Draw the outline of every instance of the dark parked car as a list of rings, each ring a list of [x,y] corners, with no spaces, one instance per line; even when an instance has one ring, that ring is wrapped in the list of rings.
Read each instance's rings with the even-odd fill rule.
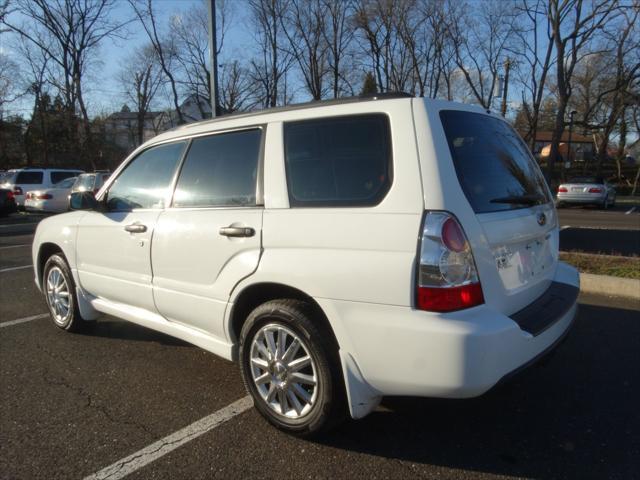
[[[0,216],[4,217],[8,215],[17,211],[17,206],[14,195],[12,190],[3,188],[0,188]]]

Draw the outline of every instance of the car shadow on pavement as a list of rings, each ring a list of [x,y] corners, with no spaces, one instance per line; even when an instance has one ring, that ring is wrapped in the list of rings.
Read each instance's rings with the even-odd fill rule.
[[[89,336],[120,340],[129,340],[136,341],[153,342],[168,346],[184,346],[194,348],[191,344],[178,339],[150,329],[128,322],[108,317],[102,317],[96,321],[92,327],[86,330],[83,334]]]
[[[318,442],[329,446],[404,461],[405,473],[420,474],[421,465],[440,466],[444,473],[450,468],[497,474],[542,478],[638,478],[640,470],[640,417],[637,412],[640,401],[640,314],[637,310],[581,305],[579,316],[569,337],[551,356],[479,398],[466,400],[388,398],[379,410],[363,420],[349,422]]]

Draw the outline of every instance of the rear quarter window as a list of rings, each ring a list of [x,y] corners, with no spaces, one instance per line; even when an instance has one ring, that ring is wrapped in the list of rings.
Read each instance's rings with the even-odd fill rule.
[[[439,113],[459,182],[469,202],[476,213],[484,213],[524,208],[551,201],[545,181],[537,164],[519,135],[506,122],[488,115],[463,111],[445,110]],[[531,204],[510,202],[506,200],[514,197],[527,198],[540,198]]]
[[[17,174],[15,181],[15,184],[21,185],[36,184],[43,184],[43,172],[39,171],[22,171]]]
[[[75,171],[52,171],[50,174],[52,184],[56,184],[68,178],[77,176],[79,172]]]
[[[360,115],[326,118],[284,123],[285,163],[290,205],[294,207],[349,206],[372,206],[380,203],[388,191],[392,181],[392,168],[391,137],[388,117],[383,114]]]

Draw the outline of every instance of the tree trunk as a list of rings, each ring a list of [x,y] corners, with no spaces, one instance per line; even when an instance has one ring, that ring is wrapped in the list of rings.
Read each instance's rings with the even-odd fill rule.
[[[638,168],[635,178],[632,191],[631,194],[632,196],[636,195],[636,193],[638,185],[640,178],[640,167],[638,167]]]
[[[556,179],[555,167],[555,163],[559,156],[559,146],[562,135],[564,131],[564,119],[567,103],[566,99],[560,97],[556,115],[554,128],[552,134],[550,152],[547,164],[547,168],[548,182],[552,183]]]

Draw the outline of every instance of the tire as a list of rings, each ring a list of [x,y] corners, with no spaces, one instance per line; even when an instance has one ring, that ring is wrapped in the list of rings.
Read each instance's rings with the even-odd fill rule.
[[[43,276],[42,287],[51,318],[55,326],[63,330],[70,332],[78,332],[86,330],[96,323],[92,321],[86,321],[81,317],[78,306],[75,283],[69,267],[64,257],[60,254],[53,254],[45,263]],[[65,296],[66,292],[67,303],[65,308],[64,300]]]
[[[604,210],[608,210],[609,206],[609,200],[607,195],[604,200],[602,204],[599,206]]]
[[[241,373],[246,389],[253,398],[255,407],[266,420],[276,427],[288,433],[305,437],[325,432],[345,419],[346,407],[344,383],[338,359],[338,349],[332,335],[317,319],[310,305],[304,301],[285,299],[268,301],[256,308],[248,317],[241,331],[239,356]],[[296,339],[300,344],[296,350],[290,348]],[[282,339],[283,347],[277,346]],[[297,382],[302,377],[302,383]]]
[[[556,209],[559,209],[564,207],[565,206],[564,202],[558,201],[556,203]]]

